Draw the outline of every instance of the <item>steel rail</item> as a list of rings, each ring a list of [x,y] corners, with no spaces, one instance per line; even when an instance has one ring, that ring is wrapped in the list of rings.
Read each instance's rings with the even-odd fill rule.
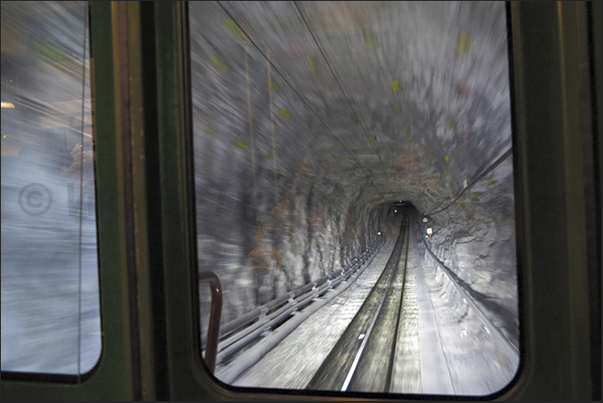
[[[386,298],[387,292],[383,297],[369,326],[367,330],[349,371],[340,390],[342,391],[346,391],[352,379],[357,368],[358,363],[363,353],[367,343],[372,334],[372,331],[380,313]],[[391,272],[388,281],[390,282],[390,286],[395,273]]]
[[[242,374],[248,369],[255,364],[267,353],[271,350],[286,337],[297,328],[300,324],[314,313],[343,292],[357,279],[372,262],[383,242],[377,242],[375,253],[368,255],[366,259],[354,273],[349,278],[341,280],[342,286],[335,288],[327,288],[323,290],[326,295],[325,298],[312,298],[313,303],[288,320],[263,339],[251,347],[233,361],[226,366],[222,367],[217,373],[217,377],[222,381],[226,383],[232,383]],[[328,290],[332,292],[327,294]]]
[[[398,254],[392,253],[393,268],[386,291],[373,319],[355,359],[355,365],[352,366],[341,391],[351,390],[356,391],[389,392],[397,342],[398,328],[402,309],[403,297],[403,292],[406,276],[406,268],[410,231],[410,218],[408,213],[404,216],[401,248]],[[391,323],[386,320],[392,311],[387,312],[390,299],[397,297],[393,293],[397,292],[396,280],[400,274],[400,263],[403,254],[405,258],[401,274],[402,280],[399,290],[399,296],[400,300],[395,310],[396,320],[389,355],[389,360],[383,384],[362,385],[363,379],[362,374],[367,372],[366,368],[370,368],[375,360],[380,361],[384,356],[371,350],[375,345],[375,340],[384,328],[389,329]],[[376,345],[381,345],[385,341],[381,340]]]
[[[267,330],[271,329],[288,319],[293,311],[297,310],[311,302],[310,297],[318,293],[321,295],[329,289],[334,288],[354,275],[375,253],[383,243],[383,238],[379,237],[370,248],[365,249],[360,255],[352,259],[351,263],[342,268],[322,277],[315,281],[308,283],[281,296],[220,327],[221,339],[218,349],[217,363],[221,363],[238,350],[250,344]]]
[[[297,292],[289,293],[292,297],[288,299],[284,305],[262,318],[257,322],[253,323],[250,327],[255,330],[260,326],[264,327],[268,326],[270,329],[286,320],[291,312],[300,309],[301,306],[305,306],[308,298],[314,294],[316,289],[323,286],[323,290],[325,291],[337,285],[347,277],[351,276],[358,268],[360,262],[365,262],[364,258],[349,266],[347,270],[342,269],[339,276],[335,277],[335,282],[330,282],[330,275],[321,278],[323,284],[318,284],[318,282],[310,283],[303,286],[298,289],[299,295]],[[238,340],[235,344],[237,348],[228,348],[226,343],[230,342],[233,338],[228,341],[225,340],[224,350],[228,349],[228,356],[237,350],[247,345],[263,333],[255,331],[247,336],[237,337],[238,333],[233,337]],[[218,360],[220,363],[227,356],[220,354]],[[250,333],[244,330],[239,333]]]
[[[404,270],[402,282],[401,291],[394,336],[390,356],[390,360],[385,383],[386,387],[385,393],[391,391],[393,371],[399,333],[400,322],[402,314],[403,308],[404,293],[406,282],[408,264],[410,229],[410,217],[407,224],[406,241],[406,251],[404,255]]]
[[[374,326],[388,293],[397,272],[399,260],[403,247],[404,237],[404,232],[400,231],[398,238],[390,256],[381,274],[364,302],[320,367],[307,385],[305,389],[338,390],[345,391],[354,379],[353,377],[359,361],[363,355],[363,349],[370,337]],[[358,332],[365,334],[358,346]],[[404,226],[404,221],[401,225],[401,230]],[[409,221],[405,219],[406,224]]]

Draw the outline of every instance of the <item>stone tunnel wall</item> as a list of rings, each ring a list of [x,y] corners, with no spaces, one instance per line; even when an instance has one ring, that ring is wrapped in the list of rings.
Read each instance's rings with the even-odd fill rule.
[[[266,56],[248,43],[219,5],[209,2],[190,6],[191,30],[191,62],[198,257],[199,271],[213,271],[220,279],[224,290],[223,324],[284,293],[342,267],[374,241],[384,216],[384,200],[367,176],[366,168],[358,164],[358,157],[349,151],[354,147],[360,150],[367,146],[365,141],[349,134],[344,147],[340,141],[335,125],[325,126],[324,121],[337,115],[323,107],[309,107],[307,102],[322,102],[305,91],[314,81],[305,79],[304,85],[287,83],[297,77],[277,74],[276,66],[283,68],[277,60],[268,72]],[[344,105],[342,96],[333,91],[326,91],[325,105]],[[210,308],[207,292],[201,292],[201,309],[204,317]],[[271,40],[280,40],[278,35],[270,35]]]
[[[288,291],[342,266],[374,240],[377,230],[386,228],[386,201],[407,200],[426,213],[450,199],[511,144],[506,24],[503,2],[192,2],[189,7],[191,71],[199,270],[216,272],[224,287],[224,323]],[[513,221],[511,184],[501,170],[491,181],[471,189],[466,200],[432,217],[438,225],[434,239],[438,254],[458,272],[458,276],[495,303],[514,311],[514,277]],[[202,312],[208,312],[207,293],[202,292]],[[332,25],[343,17],[342,26]],[[358,16],[346,21],[345,15]]]
[[[471,187],[453,204],[443,211],[430,217],[430,221],[421,225],[425,234],[425,228],[433,227],[433,234],[430,246],[435,255],[451,270],[463,287],[484,313],[501,331],[509,341],[518,347],[519,343],[517,285],[517,268],[512,165],[510,156],[491,173]],[[425,267],[433,267],[434,261],[426,250],[423,258]],[[458,304],[459,293],[449,293],[450,304]]]
[[[240,175],[236,175],[226,184],[219,184],[216,188],[222,186],[221,193],[209,194],[197,193],[197,238],[199,270],[216,272],[222,284],[224,296],[222,324],[240,315],[287,292],[344,266],[375,241],[379,230],[387,231],[388,227],[383,223],[386,212],[383,199],[371,195],[357,187],[355,195],[345,205],[335,197],[323,195],[324,185],[301,183],[294,177],[281,179],[288,189],[277,203],[272,202],[274,192],[268,179],[260,177],[258,189],[258,209],[253,208],[253,187],[247,186],[249,174],[241,168]],[[207,293],[203,291],[202,312],[206,314],[209,308]],[[233,171],[238,170],[234,162]]]

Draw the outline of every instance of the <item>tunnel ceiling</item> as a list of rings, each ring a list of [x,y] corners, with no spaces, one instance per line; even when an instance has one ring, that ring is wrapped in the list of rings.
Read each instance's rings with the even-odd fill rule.
[[[233,146],[243,152],[254,151],[249,158],[253,167],[261,164],[317,184],[316,193],[338,186],[344,198],[358,197],[359,188],[365,199],[378,194],[388,201],[409,200],[421,211],[432,210],[453,198],[485,167],[511,147],[506,23],[503,2],[204,2],[191,8],[192,73],[203,86],[201,90],[207,97],[197,107],[195,124],[207,133],[223,136],[223,147]]]

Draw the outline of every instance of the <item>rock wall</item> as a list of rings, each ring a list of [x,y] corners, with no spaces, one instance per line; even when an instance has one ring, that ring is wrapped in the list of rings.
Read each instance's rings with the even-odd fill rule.
[[[291,289],[342,266],[370,243],[378,230],[387,228],[387,203],[404,200],[412,202],[420,211],[430,213],[448,202],[492,162],[511,147],[507,36],[504,4],[495,2],[191,2],[189,8],[194,144],[199,270],[216,272],[223,284],[225,301],[223,323]],[[431,218],[438,224],[433,241],[438,253],[482,298],[494,313],[499,305],[515,313],[514,220],[510,166],[469,189],[465,199]],[[209,310],[205,300],[201,310]]]
[[[451,271],[484,313],[515,346],[519,345],[517,282],[517,267],[512,165],[510,157],[490,174],[466,191],[462,197],[444,211],[429,217],[429,223],[421,223],[424,235],[427,227],[433,227],[433,235],[430,244],[432,251]],[[425,251],[424,261],[425,267],[432,267],[435,260]],[[456,294],[451,294],[450,303],[455,305]]]
[[[218,210],[224,209],[226,213],[204,214],[201,207],[197,213],[199,271],[210,270],[217,274],[221,281],[224,293],[223,324],[232,319],[295,288],[307,283],[344,266],[376,240],[385,211],[383,202],[369,199],[357,204],[351,202],[347,209],[342,211],[318,196],[313,186],[298,186],[294,194],[263,211],[254,210],[248,201],[253,197],[249,189],[242,189],[241,193],[229,195],[229,200],[218,206]],[[202,207],[212,203],[196,203]],[[361,191],[356,199],[362,199]]]

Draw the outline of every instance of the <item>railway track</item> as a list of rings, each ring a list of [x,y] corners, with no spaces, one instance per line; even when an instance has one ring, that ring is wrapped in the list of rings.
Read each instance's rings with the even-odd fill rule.
[[[400,351],[404,350],[402,338],[401,321],[403,309],[403,298],[407,291],[416,296],[419,324],[415,324],[418,328],[420,366],[414,369],[418,371],[419,386],[410,386],[438,394],[453,394],[455,389],[442,342],[439,338],[438,326],[428,291],[425,287],[422,269],[408,269],[411,214],[407,213],[403,217],[398,238],[391,255],[382,273],[358,312],[307,385],[305,389],[387,393],[399,393],[403,387],[398,378],[396,386],[393,378],[400,369]],[[474,323],[480,323],[486,332],[485,336],[498,352],[498,362],[507,367],[517,368],[519,357],[517,350],[502,334],[498,328],[489,320],[448,269],[427,249],[433,258],[437,261],[459,295],[459,299],[467,305],[467,310],[474,318]],[[417,288],[421,283],[423,287],[419,293]],[[407,277],[415,279],[407,284]]]
[[[402,297],[405,282],[409,235],[410,218],[409,214],[404,214],[400,228],[400,232],[392,253],[381,275],[357,314],[306,387],[306,389],[321,390],[390,392],[392,376],[400,318]]]

